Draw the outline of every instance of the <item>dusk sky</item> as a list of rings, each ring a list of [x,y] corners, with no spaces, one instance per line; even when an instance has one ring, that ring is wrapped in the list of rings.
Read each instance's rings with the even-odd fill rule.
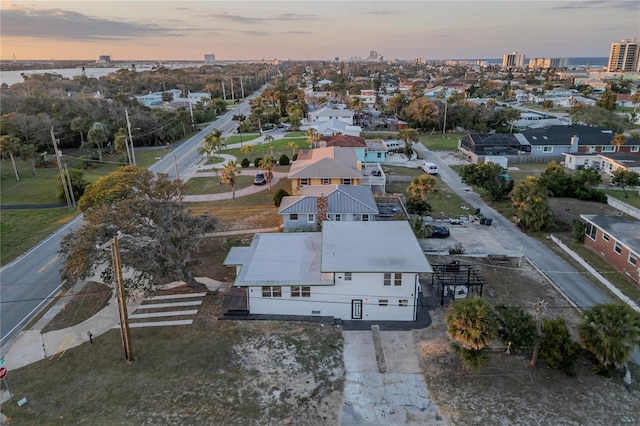
[[[147,1],[91,0],[65,1],[3,1],[0,17],[1,59],[82,59],[96,59],[101,55],[110,55],[115,60],[202,60],[205,53],[214,53],[217,60],[254,59],[311,59],[332,60],[336,58],[367,57],[370,50],[375,50],[386,59],[474,59],[501,58],[504,53],[516,51],[529,57],[608,57],[611,43],[640,35],[640,2],[608,0],[590,1],[522,1],[518,0],[498,1],[294,1]]]

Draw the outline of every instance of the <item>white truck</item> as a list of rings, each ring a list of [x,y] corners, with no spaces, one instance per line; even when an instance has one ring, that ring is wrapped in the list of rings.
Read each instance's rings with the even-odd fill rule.
[[[425,162],[419,167],[426,173],[427,173],[431,175],[437,175],[438,173],[438,166],[434,163],[429,162]]]

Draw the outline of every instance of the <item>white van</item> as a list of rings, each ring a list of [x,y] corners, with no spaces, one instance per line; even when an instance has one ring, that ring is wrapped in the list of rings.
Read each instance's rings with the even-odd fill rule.
[[[420,167],[424,172],[429,174],[432,175],[437,175],[438,173],[438,166],[434,163],[428,162],[423,163]]]
[[[400,144],[399,141],[393,140],[384,141],[384,143],[385,145],[389,151],[398,149],[403,148],[403,145]]]

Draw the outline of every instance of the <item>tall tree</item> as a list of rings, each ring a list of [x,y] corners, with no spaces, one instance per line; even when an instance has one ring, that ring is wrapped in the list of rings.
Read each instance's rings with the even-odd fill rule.
[[[0,157],[5,158],[10,158],[14,170],[15,176],[17,181],[19,181],[19,173],[15,161],[15,155],[19,155],[20,150],[19,139],[13,136],[9,135],[4,135],[0,137]]]
[[[407,145],[411,142],[417,142],[419,141],[418,130],[416,129],[408,128],[400,131],[398,137],[403,140],[404,140]]]
[[[32,169],[32,175],[35,176],[36,174],[36,160],[40,157],[34,144],[28,143],[23,143],[20,147],[20,156],[24,161],[29,163]]]
[[[197,151],[201,154],[206,154],[208,160],[213,154],[219,154],[220,149],[223,143],[222,135],[222,131],[218,129],[214,129],[212,132],[205,136],[201,146]]]
[[[64,257],[63,277],[71,283],[91,276],[107,265],[102,276],[106,283],[113,282],[113,270],[110,256],[96,247],[119,235],[124,235],[120,242],[123,266],[131,273],[131,277],[125,280],[125,286],[128,292],[139,290],[145,291],[171,281],[182,280],[192,286],[197,284],[193,275],[194,263],[192,257],[206,231],[212,230],[216,222],[208,216],[193,216],[186,210],[179,194],[184,185],[180,180],[172,181],[165,174],[155,175],[150,171],[127,165],[89,185],[80,201],[86,212],[83,224],[78,230],[69,234],[63,241],[60,252]],[[88,203],[84,198],[91,198]]]
[[[321,136],[317,131],[317,130],[313,128],[309,128],[306,132],[307,140],[311,149],[315,149],[316,147],[317,142],[320,140]]]
[[[578,327],[578,333],[582,346],[594,355],[599,362],[605,366],[613,366],[617,368],[624,368],[625,374],[624,382],[627,386],[631,384],[631,375],[627,364],[636,345],[640,345],[640,315],[626,304],[600,304],[583,311],[583,320]]]
[[[231,186],[232,190],[232,199],[235,200],[235,187],[237,183],[237,176],[241,174],[241,170],[238,166],[236,161],[232,160],[227,163],[223,168],[220,179],[222,183],[226,185]]]
[[[84,137],[84,133],[88,132],[92,126],[92,122],[89,118],[81,117],[76,117],[70,121],[70,129],[75,132],[79,133],[81,137],[81,143],[84,144],[85,142]]]
[[[483,351],[497,335],[497,327],[494,310],[488,302],[478,296],[474,296],[456,300],[449,306],[445,320],[449,337],[456,342],[455,348],[461,355],[466,366],[474,370],[480,369],[487,359]]]

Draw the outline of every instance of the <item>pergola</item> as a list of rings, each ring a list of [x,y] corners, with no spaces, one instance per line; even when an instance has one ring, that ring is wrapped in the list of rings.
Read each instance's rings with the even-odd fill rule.
[[[432,265],[433,270],[432,279],[432,286],[440,297],[441,306],[443,306],[445,299],[449,301],[467,297],[468,295],[475,294],[482,296],[483,287],[485,283],[478,273],[477,269],[472,265],[466,264],[462,264],[458,261],[453,261],[448,264],[436,264]]]

